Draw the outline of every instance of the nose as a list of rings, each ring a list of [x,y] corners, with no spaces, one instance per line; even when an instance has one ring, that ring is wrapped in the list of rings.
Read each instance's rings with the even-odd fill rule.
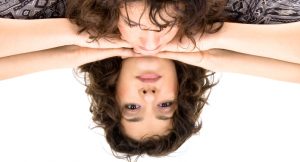
[[[142,97],[146,100],[144,101],[151,102],[154,100],[155,96],[157,93],[157,89],[153,87],[154,88],[141,89],[140,91],[140,95],[142,95]]]
[[[160,39],[159,32],[152,31],[150,30],[146,30],[144,34],[140,37],[140,43],[141,41],[140,48],[143,50],[151,51],[155,50],[159,47]]]

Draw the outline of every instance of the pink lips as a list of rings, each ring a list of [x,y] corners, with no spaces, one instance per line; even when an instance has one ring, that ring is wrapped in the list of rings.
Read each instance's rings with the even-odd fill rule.
[[[135,77],[138,79],[143,82],[155,82],[161,78],[161,76],[156,74],[142,74],[142,75]]]

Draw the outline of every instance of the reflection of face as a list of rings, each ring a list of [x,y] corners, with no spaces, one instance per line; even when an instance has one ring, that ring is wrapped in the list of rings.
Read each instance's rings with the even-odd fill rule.
[[[176,71],[174,61],[152,57],[139,57],[137,58],[131,58],[125,59],[122,63],[122,68],[117,83],[117,89],[116,96],[119,106],[121,107],[122,115],[121,123],[124,128],[125,134],[134,139],[139,140],[143,137],[147,137],[155,135],[164,135],[168,133],[168,129],[172,128],[172,117],[177,107],[176,101],[178,90],[178,85]]]
[[[145,5],[141,2],[133,2],[128,4],[127,3],[127,14],[125,6],[120,8],[120,16],[118,24],[118,27],[121,34],[121,38],[125,40],[131,44],[133,48],[136,53],[149,54],[153,54],[157,53],[162,50],[162,48],[172,40],[175,36],[178,31],[178,27],[176,25],[171,28],[171,26],[163,29],[162,31],[158,32],[159,28],[152,23],[149,18],[149,12],[148,7],[143,14]],[[163,18],[169,21],[173,20],[166,12],[162,14]],[[164,23],[159,17],[158,19],[159,23],[164,24]],[[127,15],[128,12],[128,17],[131,22],[128,22]],[[172,11],[166,11],[169,13]],[[131,26],[128,24],[132,24]]]

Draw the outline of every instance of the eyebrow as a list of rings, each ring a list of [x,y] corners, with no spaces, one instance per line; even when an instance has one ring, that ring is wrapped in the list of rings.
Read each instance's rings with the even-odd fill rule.
[[[131,119],[125,118],[124,118],[126,121],[131,122],[139,122],[143,120],[143,118],[137,117],[133,118],[129,118]],[[172,119],[172,117],[164,116],[157,116],[156,118],[160,120],[164,120],[164,121]]]
[[[147,30],[159,32],[162,30],[156,30],[150,29],[145,25],[139,23],[131,20],[131,19],[128,18],[130,17],[125,17],[124,15],[120,14],[122,18],[125,22],[126,24],[130,26],[130,25],[135,24],[133,25],[137,25],[144,28],[147,28],[143,30]],[[170,31],[173,27],[173,25],[170,26],[172,27],[168,30]]]
[[[123,20],[127,22],[126,23],[132,23],[142,26],[146,27],[146,26],[137,22],[133,21],[130,19],[128,19],[130,18],[125,16],[121,14],[120,14]],[[129,21],[130,22],[128,22],[128,21]]]

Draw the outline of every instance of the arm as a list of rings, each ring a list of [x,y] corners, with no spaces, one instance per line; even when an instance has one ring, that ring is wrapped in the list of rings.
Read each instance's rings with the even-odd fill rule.
[[[250,75],[259,76],[276,80],[286,81],[300,83],[300,64],[292,63],[284,61],[263,57],[244,54],[236,52],[225,50],[209,50],[208,52],[204,53],[203,57],[204,56],[202,64],[206,65],[211,64],[213,71],[222,72],[229,72],[246,74]]]
[[[180,53],[170,52],[162,52],[155,55],[158,57],[171,59],[183,62],[192,65],[204,68],[212,71],[219,72],[228,72],[239,73],[270,78],[270,79],[286,81],[300,83],[300,64],[292,63],[274,59],[264,57],[249,55],[232,51],[223,50],[217,49],[210,50],[201,52],[184,52]]]
[[[208,43],[213,46],[209,48],[217,48],[230,50],[248,54],[281,60],[296,63],[300,63],[300,48],[299,44],[300,40],[300,22],[291,23],[283,24],[279,24],[265,25],[249,24],[229,23],[225,22],[221,30],[214,34],[209,34],[204,37],[205,42],[205,37],[208,38],[208,41],[212,41],[215,43]]]
[[[22,53],[30,52],[48,49],[62,46],[71,45],[76,45],[84,47],[97,48],[120,48],[124,47],[129,48],[132,46],[127,42],[118,38],[102,38],[97,41],[91,42],[90,36],[87,32],[83,32],[80,34],[78,34],[79,28],[77,25],[73,24],[67,19],[63,18],[53,19],[22,20],[7,19],[0,18],[0,58],[2,57],[14,55]]]
[[[71,56],[75,51],[75,48],[69,47],[59,47],[57,48],[56,48],[40,51],[33,52],[0,58],[0,80],[8,79],[10,78],[40,71],[62,68],[69,68],[73,67],[70,65],[75,64],[75,55]]]
[[[64,46],[50,49],[22,54],[0,58],[0,80],[8,79],[11,78],[31,73],[53,69],[70,68],[76,67],[87,63],[112,57],[117,56],[124,57],[130,57],[135,56],[131,49],[117,48],[119,49],[98,49],[88,48],[76,46]]]
[[[0,58],[3,57],[23,53],[52,48],[60,46],[68,45],[72,45],[76,41],[76,37],[78,29],[77,26],[74,25],[67,19],[62,18],[58,19],[48,19],[26,20],[22,20],[8,19],[0,18]]]

